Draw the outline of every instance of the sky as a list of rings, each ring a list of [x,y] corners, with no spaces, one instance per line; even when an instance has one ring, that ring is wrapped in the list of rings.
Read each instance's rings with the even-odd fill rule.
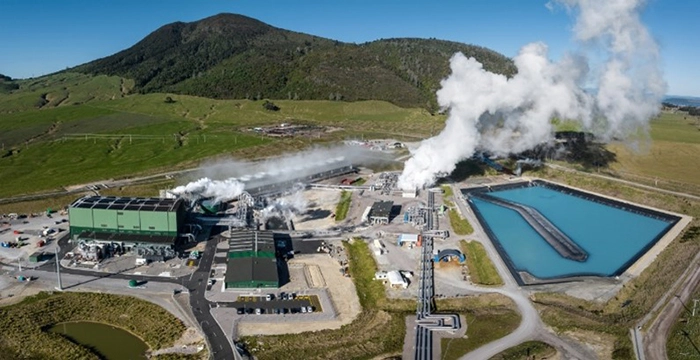
[[[578,48],[571,33],[572,17],[560,6],[549,9],[546,0],[355,0],[348,1],[316,0],[85,0],[0,0],[0,73],[16,78],[36,77],[110,55],[131,46],[162,25],[177,21],[191,22],[223,12],[236,13],[252,17],[277,27],[347,42],[362,43],[382,38],[403,37],[437,38],[488,47],[510,57],[515,56],[523,45],[540,40],[549,46],[551,58],[556,60],[564,54]],[[700,44],[697,36],[700,32],[700,22],[695,21],[700,13],[700,0],[648,0],[642,19],[660,45],[664,72],[669,86],[668,94],[700,97]]]

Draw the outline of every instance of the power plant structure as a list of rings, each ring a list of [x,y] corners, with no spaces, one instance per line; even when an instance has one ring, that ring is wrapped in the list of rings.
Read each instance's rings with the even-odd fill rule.
[[[180,199],[140,198],[105,196],[87,196],[76,200],[69,206],[70,232],[71,242],[76,242],[85,258],[95,261],[114,255],[132,251],[143,257],[161,261],[176,256],[175,248],[182,240],[186,216],[184,201]]]
[[[162,191],[159,198],[100,196],[85,196],[74,201],[69,207],[70,239],[84,260],[97,261],[113,256],[131,252],[148,261],[162,261],[175,257],[180,247],[195,241],[197,234],[203,227],[220,226],[227,227],[229,231],[236,229],[257,229],[267,221],[260,216],[264,209],[276,198],[304,189],[313,183],[356,172],[356,168],[343,157],[336,157],[327,160],[247,175],[232,179],[244,184],[244,190],[235,199],[225,202],[219,202],[212,198],[195,198],[192,202],[167,190]],[[290,223],[289,219],[282,219],[285,223]]]

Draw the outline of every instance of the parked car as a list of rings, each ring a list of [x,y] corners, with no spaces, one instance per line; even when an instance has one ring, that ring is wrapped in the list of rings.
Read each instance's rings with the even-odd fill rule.
[[[307,312],[310,313],[314,312],[314,308],[312,306],[308,306],[307,308]]]
[[[245,310],[244,308],[237,308],[237,314],[240,315],[244,314]]]
[[[304,306],[302,306],[301,309],[301,313],[305,313],[307,312],[307,308]]]
[[[256,308],[255,310],[255,314],[258,315],[262,314],[262,309],[260,308]]]
[[[271,294],[267,294],[265,298],[266,301],[271,301],[273,299],[273,295]]]

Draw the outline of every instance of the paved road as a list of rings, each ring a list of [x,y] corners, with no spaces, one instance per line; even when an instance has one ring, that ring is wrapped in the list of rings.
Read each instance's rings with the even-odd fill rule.
[[[205,293],[208,279],[216,250],[217,240],[213,239],[207,242],[206,247],[196,272],[191,275],[188,280],[185,280],[185,286],[190,290],[190,304],[194,315],[197,321],[200,325],[210,346],[211,354],[213,359],[230,360],[239,354],[234,352],[228,339],[211,314],[210,310],[215,304],[205,299]]]
[[[216,303],[211,302],[204,298],[208,279],[216,250],[217,239],[208,240],[197,270],[193,274],[178,278],[169,278],[154,276],[119,274],[107,274],[100,272],[73,269],[61,267],[61,274],[92,276],[92,280],[86,281],[99,281],[99,279],[116,279],[148,281],[148,283],[163,283],[180,284],[189,290],[191,310],[203,332],[208,343],[212,359],[228,360],[240,357],[233,349],[230,342],[211,314],[210,309],[217,306]],[[47,277],[55,276],[56,265],[54,261],[43,265],[35,270],[51,273]],[[67,243],[69,237],[65,237],[59,240],[60,250],[59,258],[63,257],[70,247]]]

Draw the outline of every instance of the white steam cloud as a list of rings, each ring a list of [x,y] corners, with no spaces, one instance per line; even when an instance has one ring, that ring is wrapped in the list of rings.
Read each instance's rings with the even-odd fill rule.
[[[548,47],[542,43],[526,44],[514,59],[518,72],[511,78],[485,71],[479,62],[460,53],[455,54],[450,61],[452,74],[441,82],[442,87],[437,93],[437,100],[441,107],[449,109],[449,115],[443,131],[435,137],[424,140],[406,163],[397,185],[403,189],[413,189],[432,184],[439,173],[450,173],[458,162],[471,156],[479,148],[500,155],[524,151],[552,138],[553,128],[550,120],[555,117],[579,122],[584,130],[592,132],[603,139],[622,138],[641,129],[646,130],[649,119],[657,115],[666,86],[659,68],[658,47],[640,20],[639,16],[644,0],[557,0],[576,16],[574,33],[577,40],[594,54],[605,53],[604,62],[590,71],[589,60],[585,55],[568,54],[556,63],[548,60]],[[583,91],[586,86],[595,88],[594,92]]]
[[[292,195],[276,199],[269,205],[262,210],[261,215],[263,222],[272,217],[279,217],[286,220],[290,220],[293,216],[303,214],[307,208],[307,200],[305,199],[301,190],[296,190]]]
[[[171,190],[171,193],[187,199],[191,201],[195,201],[201,198],[211,198],[216,203],[232,200],[239,196],[244,191],[244,184],[234,179],[218,180],[212,180],[205,177],[182,186],[179,186]]]
[[[221,159],[206,164],[194,174],[200,179],[173,189],[169,192],[192,201],[204,198],[211,199],[216,203],[223,202],[235,199],[245,190],[250,188],[289,181],[343,165],[365,165],[391,160],[388,155],[362,148],[346,146],[320,147],[286,156],[255,162],[240,161],[232,159]]]

